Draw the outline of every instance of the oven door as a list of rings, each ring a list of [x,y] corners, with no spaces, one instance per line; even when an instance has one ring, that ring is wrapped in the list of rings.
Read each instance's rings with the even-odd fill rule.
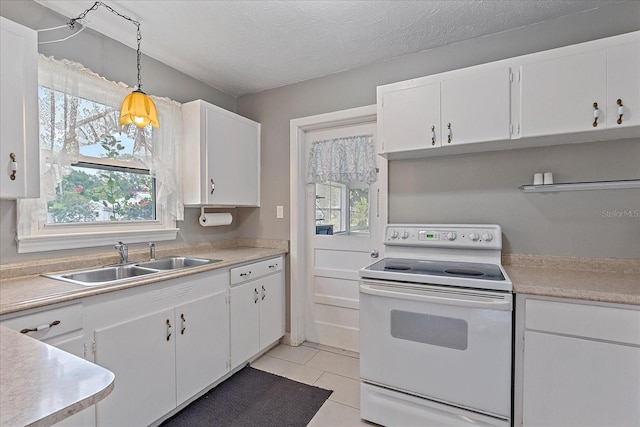
[[[512,294],[506,293],[362,279],[360,285],[360,349],[361,377],[363,381],[423,397],[442,403],[506,419],[511,419],[512,300]]]

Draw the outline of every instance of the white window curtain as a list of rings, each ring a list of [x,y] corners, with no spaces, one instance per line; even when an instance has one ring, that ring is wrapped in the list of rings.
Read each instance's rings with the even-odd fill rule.
[[[119,124],[119,109],[123,98],[133,90],[123,83],[111,82],[87,69],[81,64],[66,60],[60,60],[40,55],[38,63],[38,75],[39,85],[80,98],[90,100],[107,106],[102,119],[85,126],[76,120],[77,102],[64,102],[64,117],[54,114],[53,106],[40,105],[40,118],[57,124],[49,128],[54,135],[40,135],[40,148],[41,198],[18,201],[18,236],[28,234],[33,224],[46,222],[48,201],[54,200],[56,187],[62,182],[62,178],[71,172],[70,166],[78,160],[80,146],[89,132],[96,132],[103,135],[124,132],[135,141],[134,160],[148,167],[152,177],[156,178],[156,204],[175,220],[183,220],[182,188],[177,178],[182,176],[181,146],[182,142],[182,124],[180,104],[167,98],[152,97],[157,109],[161,124],[160,129],[140,129],[133,125],[122,128]]]
[[[377,178],[377,173],[375,161],[375,150],[372,135],[362,135],[350,137],[333,139],[313,142],[310,148],[307,171],[307,183],[321,183],[329,181],[348,183],[353,181],[368,184],[374,183]]]

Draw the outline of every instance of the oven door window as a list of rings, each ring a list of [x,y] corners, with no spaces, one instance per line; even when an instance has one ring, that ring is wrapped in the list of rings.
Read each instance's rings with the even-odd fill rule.
[[[390,329],[391,335],[395,338],[433,345],[459,350],[466,350],[468,341],[468,325],[466,321],[462,319],[398,310],[391,310],[390,317]]]

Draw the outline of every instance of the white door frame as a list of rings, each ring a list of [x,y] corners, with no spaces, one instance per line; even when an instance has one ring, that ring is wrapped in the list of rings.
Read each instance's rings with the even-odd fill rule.
[[[306,184],[305,167],[300,167],[306,163],[305,152],[305,135],[307,131],[375,121],[377,116],[377,105],[372,105],[290,120],[290,252],[289,256],[290,264],[290,344],[296,346],[302,344],[305,340],[305,312],[307,293],[306,288],[307,273],[306,250],[307,245],[306,232],[307,223],[306,206]],[[386,205],[381,211],[386,218]]]

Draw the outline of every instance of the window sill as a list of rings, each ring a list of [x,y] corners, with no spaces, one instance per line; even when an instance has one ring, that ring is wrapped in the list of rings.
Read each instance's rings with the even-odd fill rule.
[[[176,240],[179,228],[169,228],[167,229],[141,230],[129,230],[101,232],[76,233],[72,234],[55,234],[35,236],[16,237],[18,253],[27,253],[71,249],[112,245],[120,241],[127,243],[143,243],[141,242]]]

